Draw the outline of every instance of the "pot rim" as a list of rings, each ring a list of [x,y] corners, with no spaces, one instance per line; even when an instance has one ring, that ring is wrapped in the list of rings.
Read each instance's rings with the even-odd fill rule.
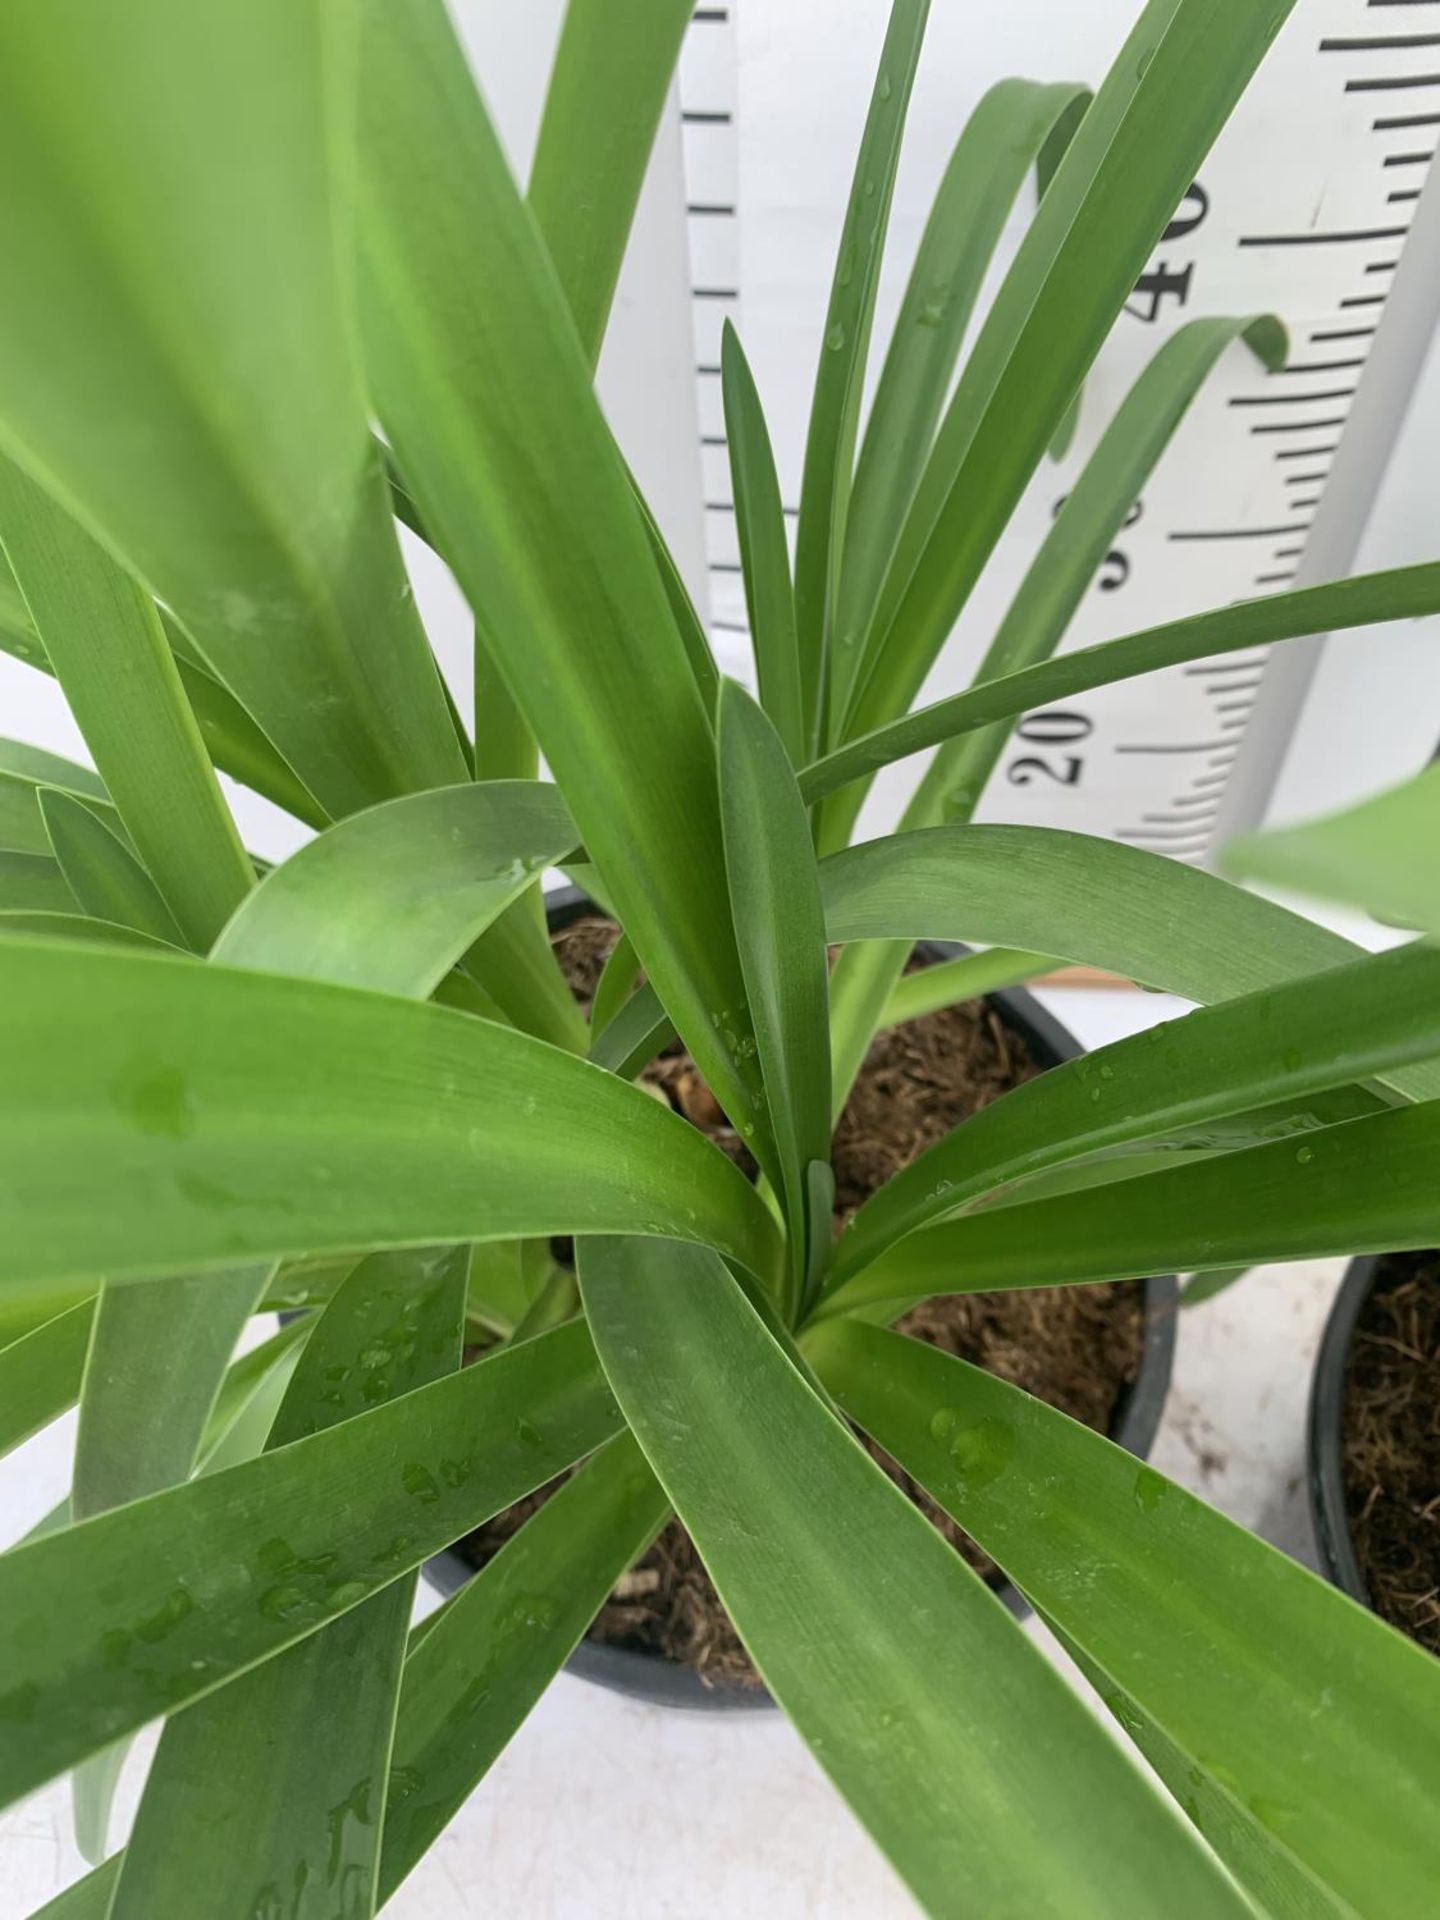
[[[569,1673],[652,1704],[694,1711],[772,1710],[776,1704],[766,1690],[703,1680],[693,1668],[663,1656],[582,1639],[564,1664]],[[1123,1388],[1109,1438],[1140,1459],[1147,1457],[1158,1430],[1171,1380],[1179,1290],[1176,1276],[1148,1277],[1144,1284],[1142,1350],[1135,1378]],[[1008,988],[983,996],[1050,1066],[1078,1057],[1086,1051],[1064,1025],[1022,988]],[[423,1564],[426,1580],[446,1598],[460,1589],[477,1570],[451,1546]],[[578,887],[568,886],[545,893],[547,921],[557,931],[598,908]],[[1029,1615],[1029,1605],[1010,1580],[989,1587],[1017,1620]],[[958,957],[969,950],[956,942],[918,941],[915,948],[937,962]]]
[[[1358,1603],[1373,1611],[1373,1601],[1358,1562],[1346,1507],[1343,1454],[1345,1384],[1355,1324],[1372,1290],[1382,1256],[1370,1255],[1352,1258],[1329,1311],[1313,1368],[1307,1412],[1307,1486],[1311,1518],[1321,1570],[1330,1581]]]

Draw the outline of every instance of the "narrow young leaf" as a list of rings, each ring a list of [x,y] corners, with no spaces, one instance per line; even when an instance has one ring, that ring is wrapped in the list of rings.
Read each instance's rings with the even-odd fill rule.
[[[784,744],[765,714],[735,682],[725,681],[721,691],[718,734],[721,805],[730,900],[773,1133],[778,1148],[791,1254],[792,1303],[799,1304],[809,1263],[808,1168],[829,1159],[830,1074],[825,925],[817,867],[807,817]]]
[[[1152,0],[1061,162],[961,379],[891,568],[866,655],[868,679],[857,691],[845,732],[861,733],[903,711],[915,694],[1169,219],[1294,1],[1286,0]]]
[[[38,797],[40,810],[55,859],[81,910],[99,920],[117,922],[173,946],[181,946],[185,938],[151,877],[119,838],[91,808],[88,803],[56,790],[40,789]]]
[[[722,335],[722,387],[729,458],[745,593],[761,705],[777,730],[794,767],[809,760],[809,705],[802,675],[787,533],[772,446],[758,391],[737,333],[727,320]]]
[[[828,735],[826,675],[838,666],[832,652],[861,400],[877,289],[905,121],[929,11],[929,0],[894,0],[844,219],[811,409],[804,463],[797,535],[795,594],[802,678],[812,741],[823,747]]]
[[[928,1912],[953,1913],[958,1886],[977,1909],[1153,1920],[1155,1885],[1165,1885],[1167,1913],[1211,1920],[1248,1910],[1170,1809],[1157,1797],[978,1579],[850,1435],[771,1336],[721,1262],[670,1243],[584,1242],[579,1259],[582,1293],[607,1375],[630,1424],[687,1527],[766,1682],[846,1799]]]
[[[456,1013],[375,994],[170,958],[25,939],[0,945],[0,1161],[0,1297],[51,1297],[57,1283],[88,1275],[133,1278],[294,1254],[594,1231],[700,1234],[759,1275],[772,1274],[778,1250],[773,1216],[741,1172],[694,1129],[634,1087],[520,1033]],[[54,1128],[63,1128],[69,1151],[53,1153]]]
[[[0,1610],[22,1652],[8,1666],[0,1708],[26,1735],[0,1745],[0,1804],[7,1804],[165,1709],[173,1712],[318,1630],[611,1437],[620,1424],[583,1325],[577,1321],[318,1434],[0,1555]]]
[[[903,977],[890,992],[879,1025],[893,1027],[936,1011],[1009,987],[1017,986],[1062,964],[1053,956],[995,947],[922,968]]]
[[[209,662],[328,811],[339,814],[396,793],[459,779],[464,771],[435,668],[405,581],[354,355],[343,260],[349,247],[343,211],[351,55],[347,25],[325,0],[218,0],[200,10],[181,0],[140,0],[98,15],[86,0],[14,0],[0,22],[0,169],[14,184],[0,211],[0,247],[10,272],[0,328],[0,441],[173,612]]]
[[[1292,639],[1440,612],[1440,564],[1434,563],[1371,574],[1221,608],[1065,654],[934,703],[855,740],[801,771],[800,785],[809,805],[881,767],[951,739],[1075,694],[1171,666],[1277,644]]]
[[[1211,318],[1193,321],[1177,330],[1147,363],[1114,416],[1047,533],[977,670],[976,681],[986,684],[1052,657],[1115,537],[1210,372],[1230,345],[1243,339],[1268,369],[1283,364],[1288,343],[1284,328],[1271,316],[1247,319]],[[934,759],[905,815],[908,827],[970,819],[1009,737],[1009,727],[998,726],[948,741]],[[847,795],[846,814],[859,804],[859,788]]]
[[[1440,1780],[1440,1668],[1416,1646],[1323,1581],[1105,1439],[990,1374],[901,1335],[849,1321],[825,1328],[809,1349],[846,1412],[895,1456],[1101,1670],[1101,1696],[1117,1686],[1321,1882],[1369,1920],[1424,1910],[1440,1875],[1433,1795]]]
[[[605,963],[592,998],[589,1017],[591,1034],[598,1039],[638,987],[640,968],[638,956],[627,936],[622,932]]]
[[[1431,938],[1440,938],[1440,766],[1432,766],[1415,778],[1347,810],[1298,826],[1231,841],[1221,860],[1226,869],[1235,875],[1360,907],[1386,923],[1417,929]]]
[[[583,347],[592,364],[597,361],[650,154],[692,9],[690,0],[569,0],[553,65],[528,188],[528,199]]]
[[[856,471],[843,560],[840,650],[853,658],[866,629],[905,514],[926,461],[975,304],[1005,224],[1030,171],[1047,151],[1058,159],[1090,101],[1087,88],[1007,78],[988,90],[965,124],[937,190],[904,295],[868,419]]]
[[[472,603],[512,693],[535,733],[646,969],[717,1097],[735,1121],[753,1125],[762,1163],[775,1161],[766,1138],[739,962],[726,904],[712,730],[617,449],[592,392],[589,366],[439,0],[363,0],[361,46],[362,314],[372,388],[404,471]],[[436,434],[436,395],[448,428]]]
[[[92,1298],[69,1308],[0,1348],[0,1455],[17,1446],[69,1407],[79,1391],[94,1310],[94,1302]]]
[[[75,521],[9,462],[0,457],[0,536],[50,662],[121,822],[187,944],[203,952],[254,884],[254,872],[221,792],[152,599]]]

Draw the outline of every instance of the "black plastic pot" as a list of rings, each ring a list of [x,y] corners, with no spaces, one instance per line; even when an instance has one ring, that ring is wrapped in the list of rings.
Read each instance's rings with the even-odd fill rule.
[[[763,1690],[703,1682],[689,1666],[653,1655],[583,1640],[567,1662],[568,1671],[627,1695],[655,1704],[694,1710],[769,1709],[774,1703]],[[1147,1456],[1159,1425],[1172,1369],[1178,1287],[1174,1276],[1145,1281],[1145,1325],[1140,1367],[1120,1400],[1110,1437],[1137,1457]],[[1032,1059],[1048,1068],[1076,1057],[1084,1051],[1072,1035],[1024,990],[1008,989],[986,996],[1003,1024],[1023,1041]],[[431,1584],[448,1597],[466,1583],[476,1569],[452,1548],[426,1562],[424,1571]],[[568,888],[547,896],[547,917],[552,931],[559,931],[595,907],[578,889]],[[1030,1610],[1015,1586],[1002,1581],[994,1591],[1018,1619]],[[922,942],[916,950],[934,962],[956,957],[966,950],[950,943]]]
[[[1359,1566],[1347,1515],[1343,1465],[1343,1424],[1345,1389],[1351,1344],[1356,1324],[1374,1284],[1380,1258],[1368,1255],[1351,1261],[1328,1316],[1312,1377],[1307,1424],[1307,1474],[1309,1502],[1321,1570],[1339,1588],[1368,1609],[1374,1606]]]

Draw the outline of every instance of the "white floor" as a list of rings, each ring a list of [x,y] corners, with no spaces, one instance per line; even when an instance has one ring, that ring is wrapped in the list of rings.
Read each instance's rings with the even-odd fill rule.
[[[442,1840],[386,1910],[393,1920],[470,1920],[501,1913],[523,1920],[676,1920],[743,1913],[771,1920],[898,1920],[915,1910],[779,1714],[693,1717],[631,1703],[563,1675]],[[1174,1380],[1154,1458],[1158,1467],[1287,1550],[1311,1557],[1303,1474],[1304,1414],[1310,1366],[1342,1263],[1322,1262],[1259,1270],[1211,1304],[1182,1316]],[[83,1870],[69,1833],[67,1788],[58,1782],[0,1818],[0,1920],[20,1920]],[[14,1540],[62,1494],[68,1481],[71,1424],[66,1419],[36,1438],[0,1471],[0,1546]],[[1171,1002],[1134,992],[1065,990],[1046,996],[1057,1015],[1091,1046],[1179,1010]],[[142,1742],[121,1793],[122,1817],[134,1803],[150,1744]]]

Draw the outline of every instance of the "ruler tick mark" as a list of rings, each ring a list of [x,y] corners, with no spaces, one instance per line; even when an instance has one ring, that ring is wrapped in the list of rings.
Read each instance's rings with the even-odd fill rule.
[[[1394,204],[1419,201],[1420,193],[1419,189],[1391,191],[1387,196],[1387,201]]]
[[[1300,459],[1306,459],[1333,454],[1338,450],[1338,442],[1322,446],[1280,450],[1276,450],[1273,457],[1278,461]]]
[[[1288,422],[1252,425],[1248,430],[1253,434],[1286,434],[1331,429],[1344,426],[1346,422],[1345,415],[1307,422]],[[1313,453],[1314,449],[1305,449],[1306,454]]]
[[[1308,532],[1309,522],[1301,522],[1283,526],[1233,529],[1170,531],[1166,537],[1173,542],[1204,541],[1221,541],[1234,539],[1261,538]]]
[[[1435,149],[1420,152],[1388,155],[1383,163],[1385,168],[1428,164],[1435,156]]]
[[[1352,93],[1399,91],[1440,86],[1440,73],[1427,75],[1403,76],[1367,79],[1351,79],[1345,83],[1345,92]]]
[[[1241,247],[1271,247],[1362,243],[1384,239],[1403,238],[1409,230],[1405,226],[1388,227],[1321,233],[1317,232],[1256,236],[1241,236],[1237,244]]]
[[[1228,744],[1222,740],[1184,744],[1157,743],[1153,744],[1117,744],[1114,751],[1122,755],[1164,755],[1198,753],[1212,753],[1226,748]]]
[[[1327,471],[1313,473],[1293,473],[1283,476],[1285,483],[1290,485],[1323,483],[1329,476]]]
[[[1385,295],[1367,295],[1365,296],[1349,296],[1341,298],[1339,305],[1343,309],[1385,305]]]
[[[1293,363],[1274,370],[1274,377],[1345,370],[1364,366],[1366,362],[1365,354],[1345,359],[1303,363]],[[1322,398],[1328,396],[1318,395],[1311,398]]]
[[[1353,387],[1325,390],[1309,393],[1289,393],[1254,396],[1232,396],[1227,403],[1232,407],[1248,407],[1286,404],[1301,405],[1320,403],[1332,400],[1352,398],[1357,389]]]
[[[1313,342],[1372,337],[1378,329],[1373,326],[1363,326],[1354,328],[1318,331],[1312,332],[1310,337]]]
[[[1396,48],[1432,47],[1440,46],[1440,33],[1418,33],[1359,37],[1328,37],[1321,40],[1318,47],[1321,52],[1351,52],[1385,50]]]
[[[1440,125],[1440,113],[1403,116],[1387,116],[1378,118],[1372,123],[1375,131],[1401,130],[1421,126]]]

